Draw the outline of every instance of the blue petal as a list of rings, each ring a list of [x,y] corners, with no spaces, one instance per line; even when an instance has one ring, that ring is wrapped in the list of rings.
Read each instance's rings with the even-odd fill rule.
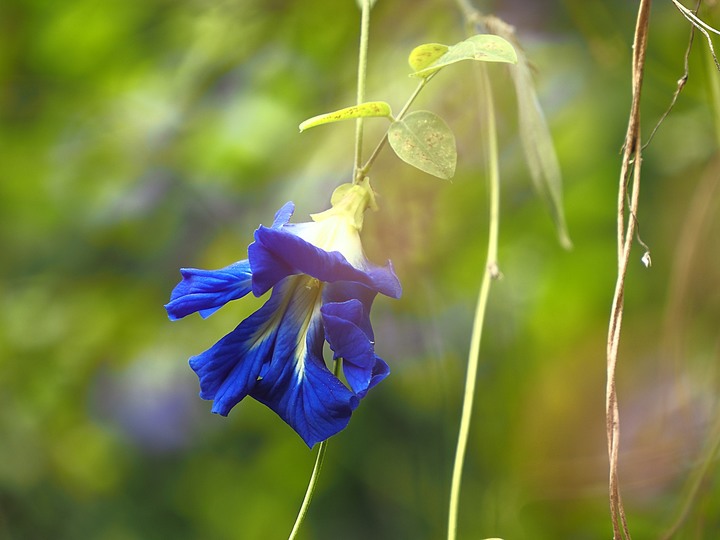
[[[342,430],[348,424],[351,414],[359,400],[326,366],[322,358],[323,330],[320,308],[322,293],[321,286],[306,276],[297,276],[285,280],[274,288],[272,295],[265,305],[207,351],[190,359],[190,365],[200,378],[201,398],[214,400],[212,412],[225,415],[248,394],[270,407],[297,432],[310,447]]]
[[[286,302],[280,287],[261,308],[245,320],[234,330],[219,341],[210,349],[190,359],[190,365],[199,377],[201,390],[200,395],[203,399],[214,400],[212,411],[224,416],[253,389],[256,384],[264,363],[272,357],[275,338],[277,333],[276,312]]]
[[[262,226],[255,231],[255,241],[249,247],[248,253],[253,275],[253,293],[257,296],[261,296],[281,280],[290,275],[306,274],[325,282],[347,281],[360,283],[376,291],[397,299],[401,294],[401,286],[389,262],[385,268],[368,264],[368,269],[362,270],[353,267],[338,251],[327,252],[282,229],[272,229]]]
[[[326,366],[322,357],[323,341],[323,329],[319,306],[321,293],[317,286],[307,286],[311,281],[306,277],[296,277],[286,281],[285,294],[290,295],[289,303],[280,323],[271,362],[264,365],[258,381],[250,395],[272,409],[299,434],[309,447],[332,436],[347,426],[351,415],[359,400]]]
[[[172,290],[170,302],[165,307],[171,320],[176,320],[198,311],[203,318],[207,317],[230,301],[241,298],[251,291],[251,271],[249,261],[243,260],[218,270],[206,270],[191,268],[180,269],[183,280]]]
[[[374,290],[370,289],[363,285],[351,282],[335,282],[325,286],[324,291],[324,304],[341,303],[354,299],[360,301],[366,316],[354,321],[363,331],[370,341],[374,341],[374,333],[370,321],[369,314],[371,310],[372,304],[377,294]]]
[[[390,373],[390,369],[388,365],[385,361],[380,358],[376,356],[371,378],[370,382],[366,391],[374,387],[378,383],[387,377]]]
[[[343,358],[343,371],[348,382],[359,398],[364,397],[369,389],[374,386],[389,374],[389,368],[386,363],[375,355],[374,344],[371,337],[363,330],[361,326],[369,326],[369,319],[361,302],[357,300],[350,300],[345,302],[325,304],[322,309],[322,314],[325,327],[326,338],[336,358]]]
[[[274,229],[278,229],[287,224],[291,216],[293,215],[295,207],[293,202],[288,202],[280,208],[275,214],[274,221],[272,227]]]

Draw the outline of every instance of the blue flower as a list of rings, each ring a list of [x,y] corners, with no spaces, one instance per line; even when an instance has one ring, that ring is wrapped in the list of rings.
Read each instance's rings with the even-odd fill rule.
[[[373,332],[368,315],[377,292],[398,299],[402,289],[390,263],[383,267],[372,265],[364,255],[359,236],[365,209],[374,206],[373,192],[366,180],[361,184],[340,186],[333,195],[330,210],[312,216],[312,222],[294,224],[288,223],[295,207],[289,202],[279,210],[271,227],[260,226],[254,233],[254,242],[248,247],[248,258],[218,270],[181,269],[182,281],[176,286],[166,307],[171,321],[196,312],[205,318],[228,302],[242,297],[250,292],[259,297],[271,290],[271,295],[264,305],[208,350],[190,359],[190,365],[199,377],[202,399],[213,400],[212,412],[224,415],[248,395],[268,406],[295,430],[310,447],[342,430],[348,423],[352,412],[369,390],[388,375],[389,367],[375,353]],[[335,359],[341,359],[346,385],[328,369],[323,356],[324,341],[329,344]]]

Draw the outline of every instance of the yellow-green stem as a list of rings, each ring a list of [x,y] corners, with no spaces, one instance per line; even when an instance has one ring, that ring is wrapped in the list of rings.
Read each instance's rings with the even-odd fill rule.
[[[357,104],[364,102],[367,68],[367,53],[369,37],[369,16],[371,7],[370,0],[363,0],[361,11],[361,23],[357,91]],[[295,539],[304,520],[315,490],[329,441],[325,440],[320,443],[310,480],[296,520],[288,540]],[[358,118],[356,124],[354,173],[353,177],[355,184],[363,179],[358,177],[357,171],[360,167],[362,159],[363,118]],[[342,359],[337,359],[334,365],[335,376],[339,374]]]
[[[708,80],[710,88],[711,102],[716,140],[716,144],[720,144],[720,85],[711,52],[708,50],[706,53]]]
[[[361,25],[358,68],[357,83],[357,96],[356,100],[358,105],[365,101],[365,92],[367,73],[367,56],[369,37],[370,13],[370,0],[363,0],[362,5]],[[364,119],[360,116],[356,121],[354,172],[353,176],[354,182],[358,182],[363,179],[358,177],[358,171],[362,164],[362,152],[364,125]]]
[[[288,540],[293,540],[295,539],[304,520],[315,490],[327,448],[328,439],[320,443],[314,466],[308,486],[294,525]],[[342,359],[336,359],[333,368],[333,372],[337,377],[341,371]]]
[[[289,540],[293,540],[295,539],[304,520],[312,498],[324,459],[327,447],[328,441],[326,440],[320,443],[316,459],[306,493],[294,525],[289,537]]]
[[[460,489],[471,421],[479,360],[479,355],[485,315],[487,308],[491,279],[498,277],[497,254],[499,223],[499,174],[497,137],[492,95],[486,67],[482,66],[478,69],[481,73],[480,90],[484,98],[487,139],[489,187],[490,196],[488,245],[486,263],[477,302],[471,338],[460,425],[453,469],[449,508],[448,532],[447,536],[448,540],[455,540],[457,536],[457,529]]]

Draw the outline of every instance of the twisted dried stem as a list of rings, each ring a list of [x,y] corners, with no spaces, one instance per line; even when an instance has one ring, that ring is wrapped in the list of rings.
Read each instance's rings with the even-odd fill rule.
[[[607,345],[606,422],[609,462],[609,497],[614,540],[631,539],[630,533],[621,497],[618,475],[619,445],[620,439],[619,413],[616,383],[616,371],[624,305],[624,295],[625,281],[633,238],[637,224],[642,158],[642,149],[640,131],[640,101],[647,44],[651,0],[641,0],[638,11],[633,46],[632,69],[632,100],[627,132],[624,143],[618,193],[617,226],[618,260],[618,272],[612,305]],[[631,195],[627,203],[629,182],[631,185]]]

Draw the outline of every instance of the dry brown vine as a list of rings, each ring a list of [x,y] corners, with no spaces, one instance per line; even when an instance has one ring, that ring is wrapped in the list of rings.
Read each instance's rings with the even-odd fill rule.
[[[630,533],[621,497],[618,476],[619,438],[619,414],[616,385],[616,370],[623,313],[624,286],[636,224],[639,197],[642,154],[640,130],[640,101],[647,44],[651,0],[640,0],[633,42],[632,71],[632,101],[627,131],[624,142],[618,196],[617,232],[618,252],[618,272],[613,299],[608,333],[607,350],[606,421],[609,461],[609,496],[614,540],[631,539]],[[626,202],[632,170],[631,194],[628,208]]]

